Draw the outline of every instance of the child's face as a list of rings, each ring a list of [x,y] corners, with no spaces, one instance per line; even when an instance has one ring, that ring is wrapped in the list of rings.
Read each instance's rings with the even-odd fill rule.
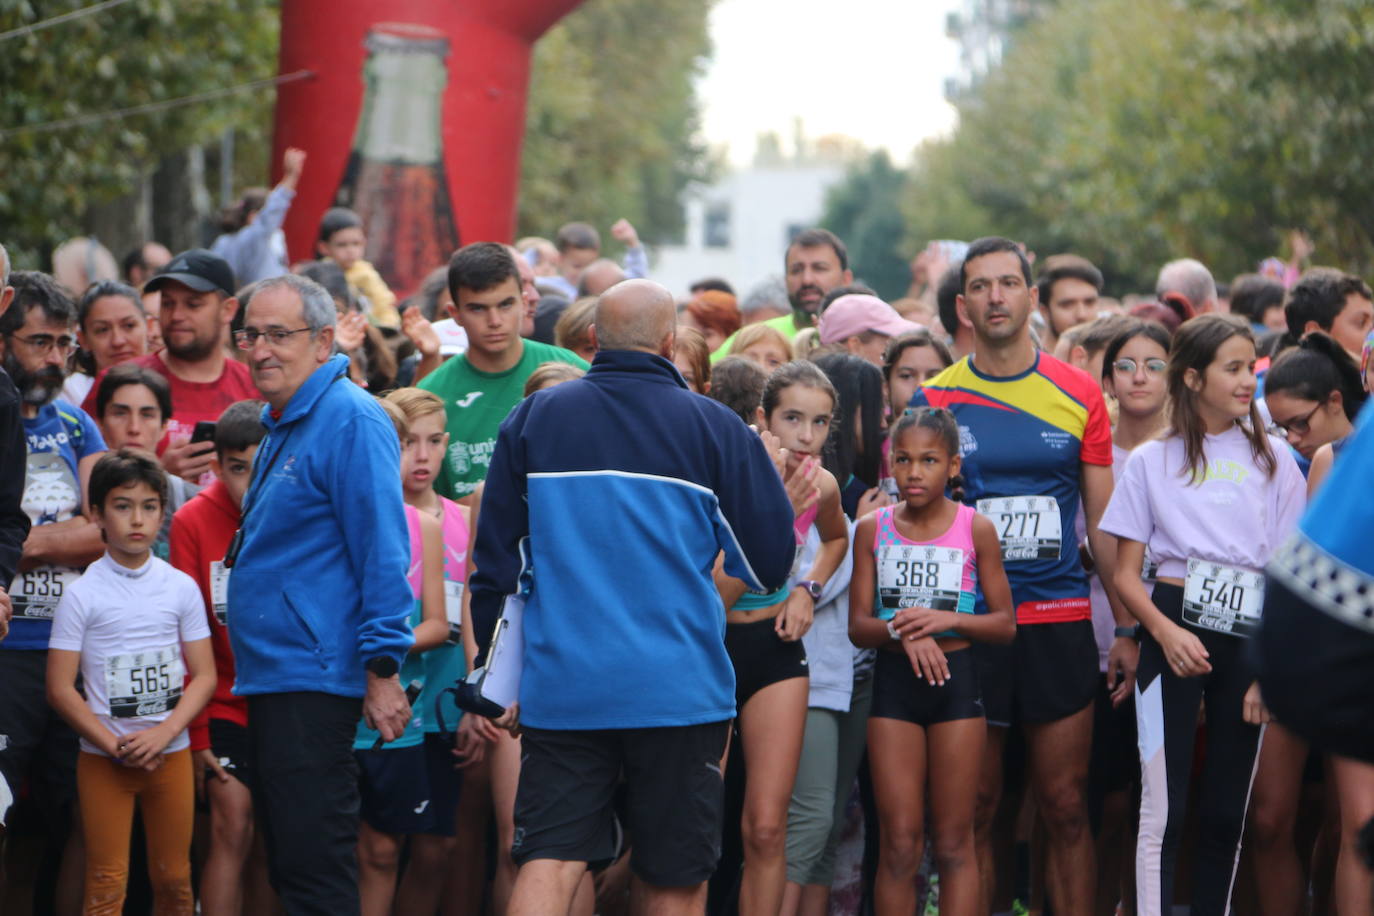
[[[599,249],[593,248],[577,248],[571,247],[564,250],[561,254],[561,264],[564,269],[580,272],[599,257]]]
[[[1127,341],[1117,352],[1107,386],[1108,392],[1116,398],[1122,413],[1138,417],[1155,416],[1163,409],[1167,395],[1167,354],[1160,344],[1144,335],[1139,335]]]
[[[241,507],[243,497],[250,483],[252,467],[252,463],[259,446],[255,444],[243,449],[218,452],[214,464],[214,472],[224,484],[235,506]]]
[[[930,378],[942,371],[944,367],[936,350],[929,346],[907,346],[901,353],[888,378],[889,401],[894,419],[906,410],[915,392]]]
[[[945,438],[934,430],[911,426],[892,441],[890,464],[900,497],[912,508],[920,508],[939,498],[943,498],[949,479],[958,474],[961,461],[959,456],[950,454]]]
[[[780,391],[778,402],[769,415],[764,415],[762,408],[758,409],[759,425],[778,437],[782,447],[789,450],[789,462],[797,463],[806,457],[820,455],[830,431],[834,402],[827,392],[800,384],[794,384]]]
[[[1252,405],[1256,384],[1255,372],[1256,354],[1253,342],[1241,336],[1234,336],[1222,343],[1211,362],[1202,374],[1189,368],[1185,375],[1186,382],[1198,395],[1198,406],[1204,421],[1233,420],[1248,416]]]
[[[359,227],[351,227],[335,231],[327,241],[319,243],[321,253],[335,261],[345,272],[363,257],[366,239],[363,230]]]
[[[145,482],[139,481],[110,490],[101,506],[94,509],[94,520],[104,533],[107,545],[112,553],[127,556],[140,556],[149,551],[160,529],[163,511],[162,501],[156,491]]]
[[[402,441],[401,468],[403,487],[407,493],[423,492],[432,488],[434,480],[441,467],[450,437],[445,429],[442,414],[435,412],[419,417],[410,423],[408,436]]]
[[[776,345],[767,341],[761,341],[746,348],[738,354],[755,362],[761,366],[766,373],[770,373],[788,360],[787,355]]]
[[[126,384],[115,390],[110,398],[100,419],[100,427],[108,448],[113,451],[125,447],[130,447],[153,451],[166,429],[166,422],[157,399],[151,390],[142,384]]]

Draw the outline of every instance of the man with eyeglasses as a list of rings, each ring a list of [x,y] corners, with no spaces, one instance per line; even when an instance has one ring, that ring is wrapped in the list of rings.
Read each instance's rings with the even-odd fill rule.
[[[192,249],[178,254],[144,286],[144,292],[160,292],[159,320],[165,348],[132,361],[165,377],[171,387],[173,410],[166,433],[157,449],[165,470],[191,482],[206,485],[214,479],[211,467],[214,452],[213,441],[191,443],[191,436],[198,421],[214,422],[230,404],[258,396],[245,365],[229,357],[226,347],[229,326],[240,305],[234,295],[235,277],[227,261],[205,249]],[[94,415],[94,392],[99,388],[99,377],[82,407]]]
[[[76,307],[50,275],[27,271],[12,273],[13,304],[0,318],[0,342],[4,369],[18,388],[26,448],[22,506],[32,525],[19,558],[18,573],[7,585],[14,609],[9,632],[0,650],[0,775],[17,796],[27,785],[53,835],[51,848],[60,848],[74,819],[77,736],[47,704],[45,686],[48,643],[55,609],[65,590],[80,577],[85,566],[100,557],[104,549],[99,530],[85,515],[85,492],[91,469],[107,448],[98,427],[86,413],[59,397],[75,342]],[[75,883],[79,894],[79,876],[65,874],[58,884]]]
[[[261,282],[251,299],[234,343],[246,353],[256,390],[267,403],[261,416],[268,432],[255,457],[252,479],[242,501],[242,522],[223,562],[230,570],[227,621],[236,667],[235,693],[248,699],[255,805],[263,820],[272,882],[288,912],[358,913],[356,848],[360,802],[353,742],[360,717],[389,741],[399,737],[411,713],[397,674],[413,639],[408,620],[413,601],[407,578],[409,542],[400,485],[400,445],[392,422],[372,397],[348,380],[348,357],[334,354],[335,304],[327,290],[303,276],[286,275]]]

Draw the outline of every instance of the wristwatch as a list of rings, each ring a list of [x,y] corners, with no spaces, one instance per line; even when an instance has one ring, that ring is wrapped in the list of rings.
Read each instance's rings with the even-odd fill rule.
[[[822,590],[822,584],[814,580],[799,580],[794,587],[800,587],[805,589],[814,601],[818,601],[821,596]]]
[[[1140,637],[1140,623],[1128,626],[1116,626],[1114,630],[1114,638],[1127,638],[1139,641]]]
[[[398,673],[399,665],[394,658],[387,656],[377,656],[367,661],[365,665],[366,671],[380,678],[388,678]]]

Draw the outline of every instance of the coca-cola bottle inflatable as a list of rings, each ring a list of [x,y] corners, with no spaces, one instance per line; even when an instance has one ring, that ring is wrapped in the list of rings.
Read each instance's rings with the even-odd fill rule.
[[[367,256],[398,296],[410,294],[429,271],[444,264],[456,245],[477,240],[510,241],[514,228],[530,58],[534,41],[581,0],[320,0],[281,0],[280,73],[311,72],[311,77],[278,87],[273,161],[278,163],[287,145],[303,148],[310,155],[284,226],[292,260],[314,257],[320,217],[335,203],[360,211],[368,237]]]
[[[394,289],[414,290],[433,267],[443,263],[459,243],[444,168],[441,130],[442,96],[447,80],[445,65],[449,43],[440,31],[426,26],[389,23],[374,26],[366,39],[368,57],[364,69],[365,92],[348,164],[335,198],[335,205],[353,208],[362,218],[367,234],[365,256]]]

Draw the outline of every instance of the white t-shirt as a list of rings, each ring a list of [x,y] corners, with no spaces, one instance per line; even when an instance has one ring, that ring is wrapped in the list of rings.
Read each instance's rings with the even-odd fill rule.
[[[136,571],[120,565],[106,553],[67,589],[56,609],[49,648],[81,652],[80,665],[88,708],[117,737],[142,731],[165,720],[181,695],[185,674],[181,644],[211,637],[201,594],[194,579],[154,556]],[[163,753],[175,752],[190,746],[185,730],[171,742]],[[90,753],[105,753],[82,738],[81,749]]]
[[[1189,559],[1193,558],[1258,572],[1296,526],[1306,503],[1306,484],[1286,444],[1271,435],[1268,439],[1278,465],[1270,478],[1253,458],[1249,441],[1241,428],[1233,427],[1221,435],[1206,435],[1203,448],[1207,465],[1201,483],[1195,483],[1185,471],[1184,442],[1177,436],[1145,443],[1132,452],[1099,527],[1109,534],[1145,543],[1158,566],[1158,577],[1185,578]]]

